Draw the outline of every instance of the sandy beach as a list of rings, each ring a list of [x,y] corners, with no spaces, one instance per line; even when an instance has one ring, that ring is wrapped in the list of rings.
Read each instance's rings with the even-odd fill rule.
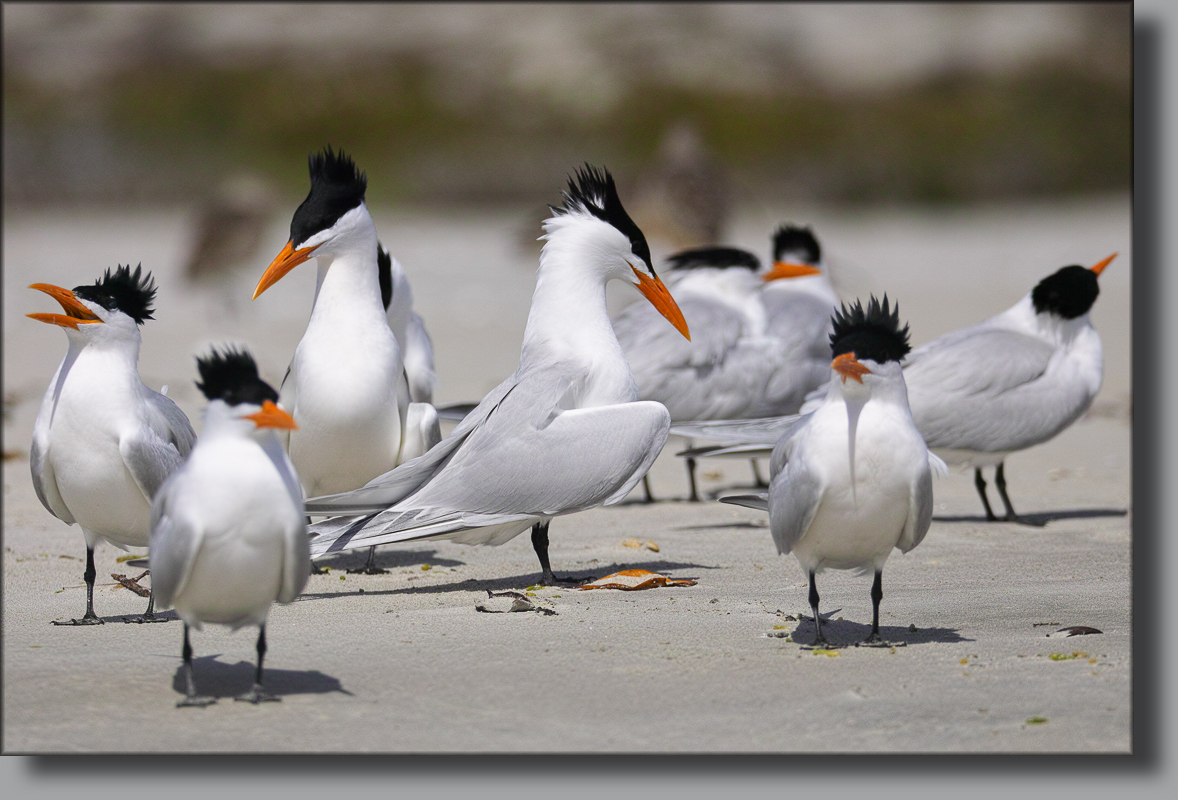
[[[763,514],[714,502],[687,503],[684,470],[673,439],[651,471],[656,504],[642,504],[640,489],[621,504],[555,520],[551,530],[553,567],[560,573],[599,577],[621,569],[644,568],[697,584],[640,591],[533,588],[540,571],[526,535],[496,549],[432,542],[380,550],[384,576],[346,574],[363,559],[356,552],[331,557],[295,604],[275,608],[268,627],[267,684],[284,702],[259,706],[231,702],[251,680],[255,634],[212,628],[193,634],[198,687],[223,699],[206,710],[173,708],[182,691],[180,622],[138,626],[120,621],[146,604],[109,575],[137,575],[109,545],[99,549],[96,609],[108,624],[90,629],[51,626],[83,611],[81,532],[52,518],[36,500],[28,473],[27,447],[41,395],[66,346],[60,333],[23,318],[45,299],[23,287],[39,280],[73,287],[116,263],[143,262],[161,284],[155,320],[146,323],[139,371],[150,386],[164,385],[200,429],[193,357],[212,341],[241,340],[257,353],[265,377],[277,383],[305,324],[314,270],[298,269],[254,304],[247,297],[271,253],[233,278],[234,309],[223,309],[223,294],[191,290],[180,275],[192,215],[185,209],[10,214],[5,218],[4,747],[5,753],[481,753],[1130,753],[1132,742],[1130,307],[1132,262],[1128,197],[1062,206],[1004,208],[941,215],[799,213],[793,209],[748,209],[737,219],[732,243],[763,253],[770,228],[784,218],[811,221],[827,249],[834,279],[845,299],[887,291],[911,325],[913,344],[999,312],[1060,266],[1121,253],[1104,275],[1092,317],[1105,345],[1105,385],[1088,415],[1053,441],[1009,458],[1007,472],[1015,507],[1044,527],[984,523],[971,475],[956,472],[935,482],[935,521],[924,543],[906,556],[895,553],[885,569],[881,626],[890,648],[853,647],[870,629],[870,578],[827,572],[821,584],[833,648],[815,651],[804,577],[794,558],[777,556]],[[447,219],[374,211],[381,238],[403,262],[437,349],[439,403],[476,399],[514,369],[534,278],[535,250],[517,235],[524,214],[512,211],[473,215],[446,237]],[[746,461],[703,461],[701,489],[711,496],[749,487]],[[524,591],[541,611],[489,613],[507,606],[487,592]],[[1057,630],[1080,624],[1102,633],[1064,638]],[[285,242],[285,220],[274,221],[273,250]]]

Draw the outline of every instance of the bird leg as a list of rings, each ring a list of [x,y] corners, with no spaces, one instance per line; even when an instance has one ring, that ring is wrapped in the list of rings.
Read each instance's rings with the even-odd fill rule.
[[[102,619],[95,614],[93,607],[93,596],[96,573],[94,561],[94,547],[87,546],[87,565],[83,576],[87,587],[87,600],[86,611],[81,619],[72,619],[67,622],[53,620],[53,625],[95,625],[105,623]]]
[[[204,707],[216,702],[216,698],[209,696],[197,696],[192,665],[192,650],[189,638],[189,625],[184,622],[184,633],[182,651],[186,683],[186,694],[185,698],[177,702],[176,707]]]
[[[981,498],[986,514],[986,521],[999,521],[999,518],[993,513],[986,494],[986,483],[983,477],[981,467],[975,468],[975,486]]]
[[[265,624],[260,624],[259,629],[259,634],[256,647],[257,651],[257,665],[254,684],[249,692],[235,697],[235,701],[250,702],[256,704],[260,702],[279,702],[282,698],[265,692],[262,688],[263,666],[264,655],[267,649],[265,637]]]
[[[697,489],[695,473],[696,465],[696,459],[687,456],[686,461],[690,487],[690,492],[689,501],[694,502],[699,502],[699,497]]]
[[[149,600],[147,608],[143,614],[139,616],[128,616],[124,618],[124,622],[148,623],[168,622],[172,618],[154,614],[154,589],[149,595]]]
[[[819,595],[816,584],[816,573],[812,569],[809,573],[809,601],[814,617],[817,632],[815,643],[826,643],[826,640],[821,629],[821,620],[819,614]]]
[[[864,641],[867,643],[877,643],[882,641],[879,632],[879,608],[883,597],[882,584],[882,570],[875,570],[874,579],[871,591],[871,597],[873,604],[873,621],[871,635]]]
[[[651,489],[648,475],[643,475],[642,482],[645,494],[645,503],[654,503],[655,501]]]
[[[1004,462],[1000,462],[996,469],[995,476],[995,483],[1006,511],[1005,521],[1008,521],[1038,527],[1043,527],[1046,523],[1031,522],[1019,516],[1014,510],[1006,490],[1006,482],[1004,472]]]
[[[532,528],[531,537],[533,547],[542,567],[542,575],[539,585],[546,586],[575,586],[580,585],[582,581],[570,578],[563,579],[556,577],[551,568],[548,553],[549,542],[548,531],[550,520],[534,523]]]
[[[381,574],[387,574],[388,570],[376,566],[375,561],[375,552],[376,546],[374,545],[369,548],[366,562],[363,567],[346,570],[350,574],[366,574],[370,575]]]
[[[769,484],[760,476],[757,461],[755,458],[750,460],[754,481],[756,488],[768,488]]]

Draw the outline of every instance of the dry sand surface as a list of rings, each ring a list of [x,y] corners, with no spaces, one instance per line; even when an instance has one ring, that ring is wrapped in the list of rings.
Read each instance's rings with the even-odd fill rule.
[[[93,280],[103,267],[141,260],[160,282],[157,320],[146,323],[140,373],[154,387],[164,383],[200,429],[193,357],[214,340],[244,340],[259,355],[265,377],[277,383],[306,322],[314,269],[301,268],[252,304],[248,290],[285,241],[288,219],[276,219],[264,253],[234,281],[235,310],[221,308],[221,294],[189,290],[179,276],[193,216],[185,210],[8,214],[4,239],[4,751],[9,753],[272,752],[1045,752],[1124,753],[1131,752],[1131,608],[1130,219],[1127,197],[1070,206],[1002,209],[939,216],[804,214],[791,209],[749,209],[737,220],[731,242],[765,253],[771,227],[786,218],[814,222],[845,298],[887,291],[911,325],[914,345],[1007,308],[1056,267],[1122,254],[1103,275],[1093,319],[1105,342],[1106,382],[1090,414],[1055,440],[1009,459],[1008,478],[1016,508],[1047,525],[984,524],[971,476],[958,472],[935,482],[937,516],[923,545],[886,565],[881,625],[893,647],[812,649],[804,576],[793,558],[776,555],[763,514],[712,502],[690,504],[674,439],[651,471],[658,504],[640,504],[640,490],[619,506],[556,519],[551,528],[553,568],[582,577],[641,567],[698,583],[634,592],[537,588],[532,602],[554,612],[480,613],[489,591],[526,590],[539,576],[527,535],[496,549],[431,543],[381,549],[382,577],[346,574],[360,554],[333,556],[295,604],[275,608],[268,630],[267,685],[283,702],[256,706],[231,701],[250,681],[255,633],[208,628],[193,635],[198,687],[223,699],[207,709],[179,709],[181,624],[125,625],[119,618],[141,611],[146,601],[114,583],[111,572],[135,575],[110,547],[99,548],[97,610],[108,624],[86,628],[54,627],[49,621],[79,615],[84,605],[82,536],[42,509],[29,482],[27,451],[37,404],[66,346],[63,335],[22,315],[44,309],[45,296],[23,288],[36,280],[70,286]],[[375,209],[380,237],[403,262],[437,349],[440,403],[476,399],[514,368],[531,293],[536,253],[518,241],[524,213],[483,214],[461,221]],[[870,625],[869,578],[832,571],[819,583],[833,643],[851,646]],[[703,489],[710,493],[749,485],[747,462],[703,461]],[[1102,634],[1065,638],[1051,634],[1074,624],[1098,628]]]

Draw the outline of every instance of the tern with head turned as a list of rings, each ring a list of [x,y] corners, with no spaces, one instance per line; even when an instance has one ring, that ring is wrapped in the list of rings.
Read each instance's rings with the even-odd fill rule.
[[[30,286],[55,298],[65,314],[33,313],[30,318],[61,327],[67,335],[69,349],[49,386],[36,419],[30,457],[33,485],[42,505],[60,521],[81,526],[86,542],[86,609],[82,618],[53,624],[100,624],[104,621],[94,612],[95,549],[102,540],[122,549],[148,546],[151,501],[159,488],[190,452],[196,436],[185,414],[172,400],[142,384],[137,365],[141,341],[139,326],[152,317],[155,282],[139,267],[119,266],[92,284],[68,289],[43,283]],[[154,590],[145,613],[133,621],[165,621],[154,613]]]
[[[182,654],[187,693],[177,706],[204,706],[216,701],[213,697],[197,695],[193,673],[189,627],[200,630],[204,623],[225,625],[235,630],[246,625],[258,625],[257,664],[252,689],[235,699],[256,703],[281,699],[262,689],[266,623],[273,602],[292,603],[307,583],[310,562],[302,492],[293,465],[277,440],[274,430],[296,430],[294,419],[277,405],[278,393],[259,377],[255,361],[246,351],[229,348],[198,360],[199,388],[208,399],[202,432],[186,462],[163,484],[152,505],[150,551],[153,585],[162,607],[173,607],[184,623]]]
[[[375,544],[441,538],[469,544],[502,544],[530,528],[544,584],[558,583],[548,558],[548,529],[551,518],[621,501],[648,470],[665,442],[671,419],[662,403],[640,400],[631,372],[610,323],[606,305],[606,283],[617,279],[636,287],[684,337],[688,328],[676,303],[654,271],[646,238],[626,213],[610,172],[586,166],[570,181],[562,204],[545,223],[544,243],[518,369],[480,402],[438,446],[354,491],[307,500],[309,514],[334,517],[312,525],[312,557]]]
[[[279,436],[289,453],[308,496],[330,494],[356,489],[400,464],[422,454],[440,439],[437,417],[431,404],[413,402],[401,347],[389,323],[388,308],[400,308],[391,274],[389,304],[382,298],[380,251],[376,230],[365,203],[367,180],[350,157],[329,147],[309,158],[311,190],[292,218],[289,242],[261,277],[254,294],[255,299],[294,268],[315,256],[318,263],[317,285],[309,321],[280,389],[283,407],[289,409],[298,427]],[[371,551],[364,571],[376,571]]]
[[[903,367],[912,414],[930,448],[950,464],[974,468],[976,485],[988,521],[998,521],[987,498],[982,467],[995,466],[995,483],[1006,511],[1002,520],[1038,525],[1016,514],[1006,490],[1004,463],[1009,454],[1050,440],[1086,413],[1101,386],[1103,366],[1102,343],[1088,315],[1099,293],[1098,276],[1115,257],[1115,253],[1090,268],[1068,265],[1043,279],[1016,305],[982,323],[946,334],[911,352]]]
[[[387,248],[378,242],[377,259],[382,300],[390,327],[398,341],[408,384],[411,403],[432,404],[436,380],[436,374],[432,341],[425,327],[424,320],[413,308],[413,294],[407,275],[398,260],[392,257]]]
[[[827,569],[854,569],[875,574],[871,592],[873,611],[869,643],[880,642],[879,622],[883,566],[894,547],[905,553],[920,544],[930,527],[933,506],[932,471],[945,466],[929,451],[910,414],[900,362],[909,349],[907,325],[901,329],[898,308],[890,309],[886,295],[882,303],[873,297],[866,308],[858,302],[835,313],[831,338],[830,382],[815,410],[797,417],[775,445],[771,461],[771,482],[767,497],[724,499],[730,503],[766,509],[770,516],[770,529],[780,554],[793,553],[809,580],[809,602],[814,615],[817,642],[826,642],[821,623],[816,576]]]
[[[690,342],[668,333],[647,304],[633,303],[614,318],[614,328],[632,369],[641,397],[666,404],[673,423],[703,420],[748,418],[797,413],[807,394],[827,381],[830,316],[839,302],[823,270],[820,246],[810,229],[786,223],[773,232],[773,265],[764,271],[756,254],[734,247],[705,247],[682,251],[670,257],[670,288],[695,334]],[[698,500],[694,458],[687,461],[691,501]],[[754,477],[761,482],[753,460]]]

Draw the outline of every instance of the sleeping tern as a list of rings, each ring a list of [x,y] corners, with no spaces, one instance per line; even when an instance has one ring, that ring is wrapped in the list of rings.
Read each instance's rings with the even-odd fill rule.
[[[614,318],[614,327],[635,377],[641,397],[666,404],[673,422],[774,416],[797,413],[807,394],[827,381],[830,317],[839,302],[822,268],[821,249],[811,229],[785,223],[773,233],[773,266],[762,272],[759,259],[748,251],[731,247],[706,247],[683,251],[669,257],[671,291],[696,335],[689,343],[667,330],[647,304],[633,303]],[[693,457],[687,461],[691,501],[698,500]],[[761,482],[753,459],[754,478]]]
[[[309,497],[357,489],[401,463],[422,454],[440,439],[440,429],[433,405],[413,402],[400,344],[390,324],[381,289],[380,244],[364,199],[367,182],[350,157],[329,147],[309,158],[311,190],[292,218],[289,241],[262,276],[253,295],[255,299],[295,267],[314,256],[318,262],[317,286],[309,321],[280,389],[283,406],[290,410],[299,428],[280,434]],[[391,274],[391,309],[402,309]],[[365,571],[376,571],[371,550]]]
[[[202,432],[186,462],[163,484],[153,503],[149,554],[153,585],[162,607],[173,606],[185,625],[182,651],[187,693],[177,706],[204,706],[216,701],[211,697],[196,695],[188,628],[201,629],[203,623],[224,624],[235,630],[245,625],[258,625],[256,675],[251,691],[236,698],[256,703],[281,699],[262,691],[266,622],[272,602],[292,603],[307,583],[310,562],[303,499],[298,477],[273,431],[297,429],[293,418],[276,404],[279,395],[259,377],[255,362],[247,352],[229,349],[198,359],[199,387],[208,399]]]
[[[995,481],[1009,521],[1028,523],[1016,514],[1005,488],[1004,461],[1009,454],[1047,441],[1079,419],[1090,406],[1102,383],[1102,344],[1088,314],[1099,293],[1098,275],[1116,257],[1115,253],[1092,267],[1066,266],[1040,281],[1029,294],[1008,310],[981,323],[942,336],[913,351],[905,361],[904,372],[912,414],[928,445],[948,463],[975,468],[975,483],[988,521],[998,521],[989,504],[981,467],[996,466]]]
[[[190,452],[196,436],[186,416],[172,400],[142,384],[137,367],[141,338],[138,327],[151,318],[156,289],[150,273],[143,274],[141,267],[119,266],[94,283],[70,290],[47,284],[31,285],[57,300],[65,314],[31,313],[30,318],[61,327],[67,334],[69,349],[49,386],[36,419],[30,457],[33,484],[40,502],[57,518],[70,525],[79,524],[86,539],[87,559],[84,575],[87,591],[86,610],[82,618],[53,624],[100,624],[104,621],[94,613],[95,547],[104,540],[122,549],[148,546],[151,499],[164,481]],[[134,621],[165,621],[154,614],[154,591],[144,615]]]
[[[677,304],[654,271],[646,238],[624,210],[611,174],[586,165],[569,183],[562,206],[545,223],[545,240],[517,371],[484,398],[438,446],[354,491],[307,500],[311,515],[341,515],[312,525],[312,557],[370,545],[441,537],[468,544],[501,544],[530,528],[544,584],[557,583],[548,559],[548,526],[553,517],[621,501],[651,466],[666,439],[671,418],[662,403],[638,400],[637,388],[607,315],[606,283],[617,278],[635,286],[684,337],[689,331]]]
[[[826,642],[821,625],[816,575],[828,568],[870,570],[875,574],[872,587],[873,621],[868,642],[878,642],[883,566],[894,547],[906,553],[922,541],[932,521],[932,469],[943,469],[943,463],[929,451],[909,412],[900,361],[908,351],[908,326],[900,327],[898,308],[890,310],[886,295],[882,304],[873,297],[865,310],[860,302],[837,311],[833,319],[831,378],[822,400],[812,412],[797,417],[775,446],[771,461],[771,482],[767,498],[725,498],[729,502],[768,509],[771,532],[780,554],[793,553],[809,580],[809,602],[814,615],[817,642]]]
[[[413,295],[408,279],[401,265],[379,241],[377,258],[382,301],[390,327],[398,341],[408,382],[410,402],[432,404],[433,392],[436,385],[436,374],[432,342],[421,317],[413,308]]]

